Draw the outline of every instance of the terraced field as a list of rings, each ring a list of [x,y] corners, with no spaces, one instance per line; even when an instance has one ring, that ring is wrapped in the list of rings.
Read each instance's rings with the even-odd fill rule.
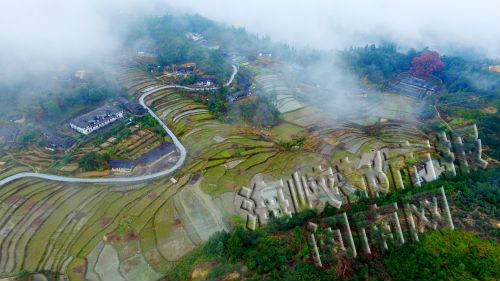
[[[175,185],[168,177],[140,184],[67,184],[27,178],[14,181],[0,188],[0,276],[9,276],[21,271],[36,272],[43,271],[60,272],[71,280],[102,280],[108,276],[113,276],[112,280],[155,280],[175,264],[176,260],[193,249],[213,232],[230,227],[231,221],[227,219],[236,213],[233,202],[234,192],[240,185],[249,185],[253,176],[261,173],[278,177],[286,175],[298,168],[308,168],[321,160],[316,154],[287,150],[259,135],[244,134],[237,128],[219,122],[209,113],[204,105],[194,102],[177,90],[164,90],[149,97],[146,101],[176,134],[188,150],[188,161],[176,175]],[[125,71],[121,77],[132,94],[159,84],[141,72]],[[1,168],[0,178],[27,168],[17,166],[11,161],[6,161]]]
[[[19,165],[25,166],[30,168],[34,171],[40,171],[44,170],[52,165],[57,159],[61,159],[63,155],[63,152],[58,152],[52,151],[42,148],[35,146],[30,147],[30,148],[14,154],[11,154],[6,158],[15,161]]]
[[[255,77],[255,80],[259,89],[260,89],[267,95],[275,94],[277,98],[277,106],[278,110],[282,113],[290,112],[302,108],[303,104],[297,100],[294,94],[292,94],[289,88],[276,74],[270,73],[260,74]]]
[[[256,178],[275,179],[288,176],[296,170],[307,171],[312,167],[336,158],[348,156],[354,158],[361,152],[381,147],[384,140],[370,137],[371,128],[346,123],[339,119],[325,117],[327,112],[308,106],[283,111],[284,122],[266,134],[250,128],[221,123],[209,113],[206,106],[191,99],[180,89],[165,89],[149,96],[144,100],[178,137],[188,151],[187,162],[172,176],[135,184],[69,184],[26,178],[16,180],[0,188],[0,277],[14,275],[20,271],[37,272],[44,271],[59,272],[70,280],[156,280],[175,265],[178,259],[194,249],[214,232],[229,228],[241,221],[230,219],[237,214],[234,200],[237,190],[242,186],[249,186]],[[138,98],[142,92],[162,85],[142,71],[130,68],[120,73],[119,79],[133,97]],[[126,158],[140,153],[157,141],[145,130],[143,135],[137,132],[117,143],[118,153]],[[18,172],[30,170],[29,165],[22,165],[3,154],[0,158],[0,179]],[[266,74],[257,79],[265,91],[283,91],[282,95],[287,95],[287,87],[275,76]],[[406,131],[388,122],[382,129],[378,128],[382,133],[402,136],[414,132],[415,142],[420,138],[415,130]],[[294,149],[282,144],[293,140],[298,136],[306,136],[305,149]],[[343,149],[327,152],[325,147],[333,147],[343,144]],[[78,153],[104,148],[85,146]],[[315,149],[306,149],[308,142],[317,143]],[[365,111],[358,119],[366,121]],[[346,147],[347,143],[355,147]]]

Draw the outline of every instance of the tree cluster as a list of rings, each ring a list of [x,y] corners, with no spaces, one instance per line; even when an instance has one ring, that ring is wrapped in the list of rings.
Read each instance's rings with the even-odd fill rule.
[[[266,96],[253,96],[232,104],[231,112],[229,117],[233,120],[241,119],[248,123],[256,126],[265,127],[271,127],[275,126],[280,123],[280,113],[272,99]]]
[[[102,154],[95,152],[90,152],[86,154],[79,158],[78,162],[79,168],[83,171],[89,171],[104,170],[108,168],[108,163],[111,157],[107,154]]]
[[[413,58],[417,56],[417,52],[413,49],[410,49],[406,54],[399,52],[394,44],[387,43],[380,46],[377,46],[373,44],[362,48],[351,48],[341,53],[341,56],[346,64],[352,67],[353,71],[361,77],[367,77],[370,82],[377,84],[382,84],[393,75],[409,70]]]

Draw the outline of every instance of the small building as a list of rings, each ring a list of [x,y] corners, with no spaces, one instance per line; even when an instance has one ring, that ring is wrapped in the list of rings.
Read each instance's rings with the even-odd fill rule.
[[[496,65],[494,66],[489,66],[489,70],[492,71],[496,72],[500,72],[500,65]]]
[[[87,74],[86,70],[79,70],[75,71],[74,75],[75,77],[81,79],[79,80],[84,80],[86,78]]]
[[[210,87],[215,86],[216,84],[216,79],[212,77],[200,77],[199,79],[198,77],[195,84],[199,86]]]
[[[260,52],[258,55],[259,58],[271,58],[272,56],[272,54],[270,53],[264,53]]]
[[[137,51],[136,54],[139,58],[145,59],[150,58],[155,58],[158,57],[154,54],[149,52],[141,51]]]
[[[192,32],[188,32],[187,34],[186,32],[186,36],[189,40],[190,39],[194,41],[202,40],[203,38],[203,36],[199,33]]]
[[[113,172],[124,172],[128,173],[131,172],[135,165],[133,161],[129,160],[110,160],[109,162],[109,166]]]
[[[128,112],[129,111],[132,114],[137,116],[141,116],[145,115],[148,111],[142,106],[139,103],[131,101],[129,102],[124,103],[124,106]]]
[[[59,149],[63,150],[67,150],[74,146],[76,142],[76,140],[68,136],[63,135],[55,133],[50,130],[44,130],[43,134],[47,139],[47,143],[45,147],[46,149],[53,150]]]
[[[194,70],[194,67],[192,66],[176,66],[174,70],[176,73],[183,74],[192,74]]]
[[[264,64],[270,64],[272,61],[272,54],[270,53],[259,52],[256,56],[256,58],[255,56],[256,62]]]
[[[241,98],[248,96],[249,91],[239,91],[228,95],[227,98],[228,101],[232,103],[233,102]]]
[[[123,110],[107,105],[106,105],[80,116],[75,118],[70,121],[70,127],[75,130],[85,135],[87,135],[94,131],[99,129],[123,117]]]
[[[173,156],[176,152],[177,151],[175,145],[172,143],[162,143],[162,144],[155,148],[147,152],[140,157],[137,161],[137,163],[146,166],[150,166],[155,164],[166,157],[171,156]]]

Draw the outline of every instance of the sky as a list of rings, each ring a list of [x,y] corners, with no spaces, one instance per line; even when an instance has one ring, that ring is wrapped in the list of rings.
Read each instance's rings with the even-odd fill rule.
[[[4,0],[0,2],[0,65],[10,67],[0,67],[0,75],[6,75],[14,69],[28,68],[34,71],[52,68],[70,61],[83,61],[115,53],[121,47],[121,35],[136,19],[146,15],[157,14],[161,11],[196,13],[230,25],[241,26],[252,32],[270,36],[275,41],[282,41],[298,46],[306,46],[322,49],[342,49],[354,45],[361,45],[389,40],[397,42],[402,47],[429,47],[449,53],[464,48],[492,57],[500,57],[500,0],[457,1],[453,0],[430,1],[372,0],[327,1],[313,0],[305,1],[285,0],[98,0]]]
[[[158,1],[150,0],[146,6],[139,0],[5,0],[1,0],[0,5],[0,76],[12,78],[28,72],[34,73],[42,71],[60,68],[69,63],[87,62],[113,54],[121,48],[121,40],[123,32],[139,17],[152,14],[156,11]]]

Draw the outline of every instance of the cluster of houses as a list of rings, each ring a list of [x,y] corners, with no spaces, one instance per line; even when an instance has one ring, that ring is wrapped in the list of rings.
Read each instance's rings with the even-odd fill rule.
[[[110,169],[114,172],[118,172],[125,173],[131,172],[136,166],[140,165],[144,167],[150,167],[156,164],[162,160],[173,156],[177,153],[177,149],[173,143],[162,143],[162,144],[140,156],[137,160],[110,160],[109,165]]]
[[[196,71],[196,63],[186,63],[179,65],[172,65],[165,68],[164,72],[166,75],[173,74],[177,76],[183,76],[193,74],[201,74]],[[194,83],[195,86],[202,87],[212,87],[216,86],[217,81],[214,77],[206,75],[196,76]]]
[[[71,120],[70,125],[73,129],[85,135],[87,135],[96,130],[116,121],[124,116],[123,109],[109,105],[105,105],[101,107]],[[154,165],[160,161],[176,154],[177,150],[174,144],[170,143],[164,143],[145,153],[136,160],[110,160],[109,165],[112,171],[117,172],[130,172],[138,165],[145,167],[149,167]],[[74,139],[64,136],[56,134],[46,129],[44,133],[48,140],[47,148],[51,149],[60,148],[68,149],[75,143]],[[132,114],[137,116],[141,116],[147,113],[146,109],[136,102],[122,99],[121,103],[123,107]]]
[[[392,79],[386,83],[385,90],[388,91],[416,98],[423,98],[426,96],[431,95],[437,92],[441,89],[442,82],[438,78],[430,76],[428,77],[419,77],[415,76],[408,72],[404,72],[399,74],[396,78]]]

